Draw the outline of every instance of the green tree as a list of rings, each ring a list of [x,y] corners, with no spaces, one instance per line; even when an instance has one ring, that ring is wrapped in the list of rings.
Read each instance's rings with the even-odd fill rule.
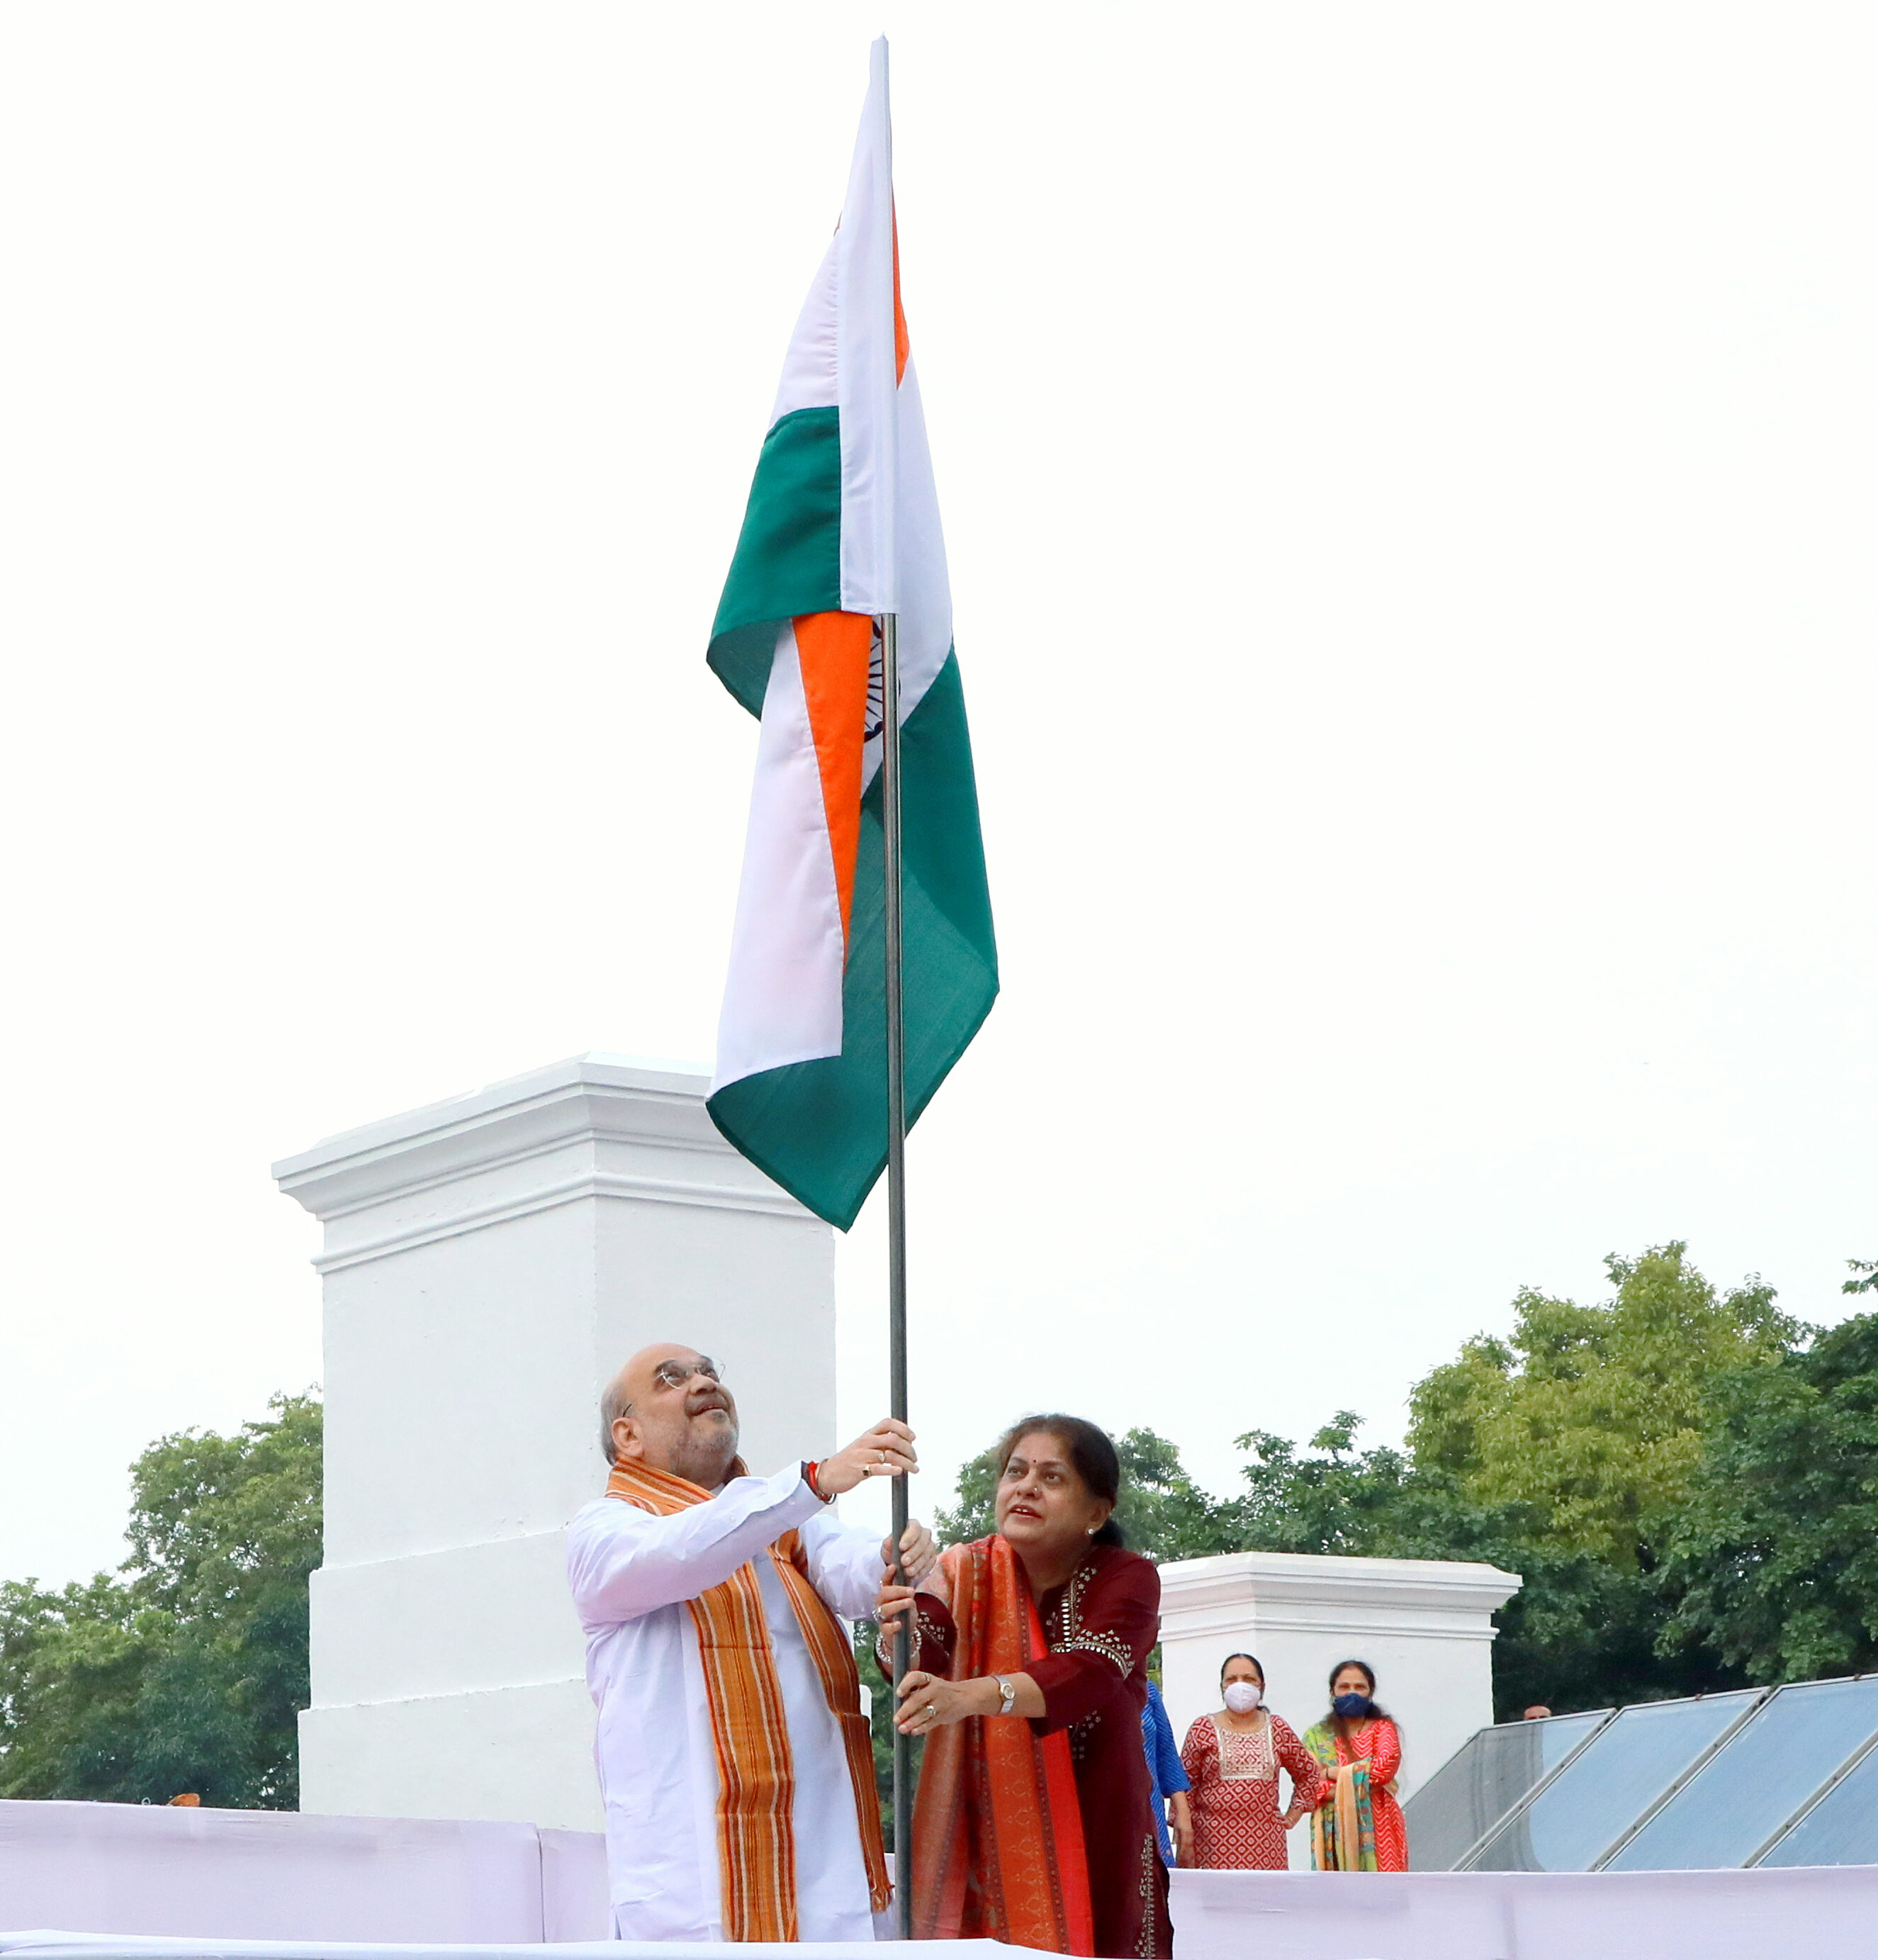
[[[1878,1293],[1878,1261],[1854,1260],[1847,1261],[1848,1267],[1855,1274],[1864,1275],[1841,1283],[1841,1290],[1849,1295],[1869,1292]]]
[[[1710,1391],[1724,1378],[1759,1379],[1779,1361],[1806,1329],[1776,1308],[1772,1290],[1755,1278],[1722,1295],[1687,1260],[1686,1244],[1674,1242],[1606,1262],[1616,1293],[1606,1305],[1587,1307],[1525,1289],[1517,1297],[1512,1335],[1469,1341],[1456,1360],[1433,1370],[1412,1389],[1409,1441],[1419,1476],[1446,1478],[1466,1511],[1491,1521],[1484,1542],[1498,1542],[1497,1564],[1523,1573],[1523,1589],[1502,1615],[1495,1653],[1496,1691],[1504,1711],[1531,1699],[1562,1709],[1714,1690],[1741,1680],[1729,1658],[1702,1644],[1686,1624],[1667,1623],[1660,1567],[1693,1491],[1712,1414]]]
[[[1540,1700],[1562,1710],[1681,1691],[1689,1678],[1654,1651],[1659,1618],[1647,1580],[1613,1571],[1590,1554],[1546,1544],[1542,1511],[1527,1502],[1484,1503],[1451,1471],[1387,1447],[1357,1451],[1358,1418],[1346,1410],[1317,1433],[1303,1452],[1286,1439],[1258,1431],[1238,1440],[1253,1458],[1243,1471],[1247,1492],[1219,1506],[1215,1528],[1238,1548],[1343,1555],[1479,1561],[1521,1574],[1524,1584],[1500,1615],[1493,1661],[1496,1705],[1503,1717]],[[1698,1685],[1714,1685],[1708,1670]]]
[[[1701,1640],[1758,1683],[1878,1669],[1878,1312],[1845,1320],[1775,1365],[1723,1378],[1712,1395],[1718,1418],[1664,1567],[1665,1591],[1678,1602],[1666,1639]]]
[[[1237,1446],[1253,1459],[1241,1471],[1247,1492],[1219,1507],[1215,1528],[1236,1542],[1233,1548],[1357,1556],[1408,1556],[1398,1548],[1405,1532],[1412,1535],[1421,1500],[1429,1494],[1416,1484],[1413,1464],[1400,1452],[1385,1448],[1358,1452],[1354,1443],[1362,1420],[1353,1411],[1339,1411],[1310,1439],[1306,1456],[1289,1440],[1269,1431],[1254,1431],[1236,1438]]]
[[[297,1803],[297,1713],[307,1702],[307,1580],[321,1552],[321,1410],[312,1396],[274,1397],[271,1416],[230,1437],[189,1433],[160,1439],[134,1465],[129,1558],[119,1571],[54,1592],[26,1581],[0,1585],[0,1796],[160,1802],[183,1790],[226,1807],[294,1808]]]
[[[1722,1375],[1776,1362],[1804,1329],[1775,1307],[1773,1290],[1754,1278],[1721,1297],[1686,1260],[1684,1243],[1652,1247],[1635,1260],[1606,1259],[1616,1295],[1606,1306],[1587,1307],[1524,1289],[1516,1299],[1514,1332],[1505,1341],[1485,1336],[1466,1343],[1458,1360],[1434,1370],[1412,1390],[1409,1440],[1418,1465],[1449,1472],[1478,1503],[1528,1507],[1540,1542],[1563,1553],[1584,1552],[1616,1572],[1654,1570],[1688,1494],[1702,1454],[1708,1389]]]
[[[936,1507],[933,1524],[934,1535],[942,1546],[971,1542],[990,1533],[993,1528],[993,1503],[996,1473],[993,1449],[988,1448],[961,1466],[956,1483],[955,1505],[952,1508]]]

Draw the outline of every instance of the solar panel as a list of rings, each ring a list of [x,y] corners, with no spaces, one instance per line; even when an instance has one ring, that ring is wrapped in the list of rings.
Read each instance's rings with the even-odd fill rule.
[[[1878,1864],[1878,1747],[1872,1749],[1757,1863],[1765,1866],[1820,1866],[1856,1864]]]
[[[1763,1696],[1764,1690],[1746,1690],[1682,1701],[1638,1704],[1624,1708],[1528,1803],[1517,1808],[1467,1862],[1465,1869],[1485,1870],[1586,1871],[1592,1869],[1639,1816],[1664,1794]]]
[[[1453,1870],[1473,1844],[1611,1715],[1610,1710],[1600,1710],[1480,1729],[1404,1803],[1412,1869]]]
[[[1615,1870],[1676,1870],[1739,1867],[1745,1865],[1878,1729],[1878,1677],[1797,1685],[1780,1689],[1603,1867]]]

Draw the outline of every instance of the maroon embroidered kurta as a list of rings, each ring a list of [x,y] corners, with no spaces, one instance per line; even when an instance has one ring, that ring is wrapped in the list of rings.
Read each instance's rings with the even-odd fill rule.
[[[1172,1950],[1166,1871],[1158,1854],[1152,1814],[1152,1786],[1141,1741],[1140,1717],[1146,1698],[1148,1657],[1158,1637],[1160,1581],[1150,1561],[1119,1546],[1095,1546],[1067,1584],[1045,1592],[1035,1601],[1047,1651],[1027,1659],[1025,1668],[1044,1694],[1047,1713],[1028,1725],[1040,1736],[1068,1731],[1086,1857],[1096,1955],[1111,1960],[1170,1960]],[[920,1599],[921,1645],[915,1666],[949,1678],[955,1634],[952,1615],[944,1599],[923,1592]]]

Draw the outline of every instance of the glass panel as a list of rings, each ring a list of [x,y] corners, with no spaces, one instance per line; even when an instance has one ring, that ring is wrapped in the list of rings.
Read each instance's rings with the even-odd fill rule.
[[[1606,1710],[1497,1726],[1480,1730],[1403,1805],[1409,1836],[1411,1869],[1448,1870],[1499,1819],[1609,1715]]]
[[[1585,1871],[1760,1694],[1748,1689],[1693,1701],[1636,1704],[1625,1708],[1527,1809],[1508,1819],[1468,1868],[1486,1870]]]
[[[1611,1869],[1676,1870],[1741,1867],[1878,1727],[1878,1677],[1810,1684],[1782,1688],[1605,1868]]]
[[[1878,1749],[1873,1750],[1760,1861],[1763,1866],[1821,1866],[1855,1864],[1878,1864]]]

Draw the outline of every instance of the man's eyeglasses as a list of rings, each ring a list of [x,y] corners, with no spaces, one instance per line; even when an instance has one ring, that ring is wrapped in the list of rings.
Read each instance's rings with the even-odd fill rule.
[[[694,1376],[701,1375],[714,1384],[722,1385],[719,1367],[708,1357],[701,1356],[688,1362],[674,1358],[659,1363],[651,1372],[654,1389],[684,1390]],[[631,1401],[621,1405],[619,1412],[621,1416],[630,1414],[634,1405]]]
[[[701,1356],[689,1362],[672,1358],[659,1364],[652,1370],[654,1386],[675,1390],[686,1387],[694,1375],[702,1375],[715,1384],[722,1382],[718,1366],[708,1357]]]

